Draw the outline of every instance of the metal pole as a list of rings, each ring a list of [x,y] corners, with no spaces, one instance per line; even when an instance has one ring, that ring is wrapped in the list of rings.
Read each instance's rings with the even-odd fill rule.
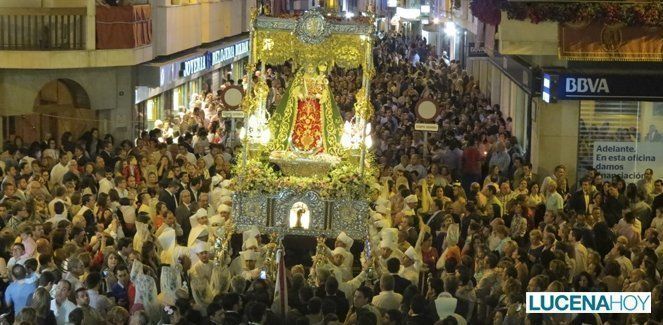
[[[236,124],[236,120],[233,116],[233,118],[231,118],[231,127],[230,138],[229,140],[231,144],[234,144],[235,138]]]
[[[363,71],[363,86],[365,89],[365,99],[368,106],[366,110],[372,109],[370,99],[370,72],[372,68],[372,41],[369,34],[366,39],[365,48],[365,57]],[[366,120],[365,115],[361,117],[362,126],[361,131],[361,140],[360,147],[361,145],[360,166],[360,177],[364,177],[365,165],[365,160],[367,148],[366,145],[366,125],[370,122]]]
[[[251,48],[249,60],[249,66],[248,70],[250,74],[247,79],[247,96],[253,96],[252,91],[254,70],[255,62],[254,63],[256,52],[254,25],[254,17],[251,21],[250,44]],[[245,170],[248,158],[248,132],[247,128],[248,124],[248,116],[245,111],[244,121],[245,135],[244,133],[243,146],[242,169]]]
[[[428,142],[428,131],[422,131],[424,132],[424,136],[423,157],[426,158],[427,158],[428,154],[428,150],[427,146]]]
[[[360,166],[360,177],[364,177],[365,165],[365,161],[366,151],[367,149],[365,143],[366,136],[365,132],[366,128],[366,123],[367,123],[362,117],[362,133],[360,147],[361,145]]]

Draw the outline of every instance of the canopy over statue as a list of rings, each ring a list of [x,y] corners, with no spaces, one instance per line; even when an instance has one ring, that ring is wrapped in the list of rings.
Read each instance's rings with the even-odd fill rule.
[[[366,151],[371,142],[370,125],[371,111],[369,96],[370,79],[374,72],[372,54],[373,15],[349,20],[316,8],[299,16],[282,17],[254,16],[252,20],[250,69],[260,69],[261,73],[250,71],[257,78],[249,80],[247,95],[242,105],[246,118],[245,128],[241,134],[244,144],[244,158],[235,171],[239,177],[233,207],[234,216],[238,229],[258,226],[264,230],[283,234],[324,235],[334,236],[342,230],[358,239],[366,235],[370,188],[376,188],[374,170]],[[362,88],[357,92],[353,121],[345,121],[336,105],[328,77],[329,72],[334,66],[347,69],[362,69]],[[266,65],[279,65],[291,63],[295,74],[272,113],[267,106],[268,88],[264,72]],[[306,222],[290,222],[302,219],[301,207],[306,207]]]

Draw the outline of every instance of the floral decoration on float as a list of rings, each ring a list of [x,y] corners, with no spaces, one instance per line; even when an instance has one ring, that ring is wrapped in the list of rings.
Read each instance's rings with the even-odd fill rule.
[[[240,165],[233,166],[233,174],[242,175],[246,180],[233,183],[232,190],[238,192],[246,192],[252,194],[274,194],[285,188],[290,188],[296,191],[305,191],[312,190],[318,192],[324,199],[370,199],[370,188],[374,188],[379,185],[377,181],[377,169],[373,167],[365,168],[363,177],[355,165],[343,162],[337,163],[326,175],[309,177],[299,176],[287,176],[275,169],[273,163],[257,160],[249,160],[243,170]]]

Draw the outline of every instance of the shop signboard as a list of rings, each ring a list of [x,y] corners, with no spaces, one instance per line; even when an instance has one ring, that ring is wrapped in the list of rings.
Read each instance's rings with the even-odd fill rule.
[[[632,100],[663,101],[663,76],[657,75],[641,75],[635,74],[630,75],[570,74],[560,74],[556,85],[550,85],[557,90],[557,99],[580,100]]]
[[[233,46],[229,46],[224,48],[211,52],[211,65],[214,66],[233,59],[235,55],[235,47]]]
[[[469,44],[468,42],[467,55],[469,57],[487,57],[488,55],[486,52],[484,45],[483,47],[483,42],[478,43],[470,42]]]
[[[594,141],[593,160],[594,168],[603,175],[604,179],[609,179],[613,176],[617,175],[624,179],[627,183],[631,182],[635,182],[642,179],[646,169],[650,168],[654,171],[654,175],[659,175],[663,174],[663,153],[661,142],[624,142]]]
[[[222,48],[213,51],[209,53],[210,58],[211,66],[214,66],[228,62],[231,62],[241,56],[248,54],[249,50],[249,42],[250,41],[246,40],[239,43]]]
[[[207,53],[187,60],[181,63],[180,72],[180,77],[187,77],[200,72],[204,71],[210,67]]]
[[[235,56],[240,56],[248,53],[249,51],[249,41],[247,40],[242,42],[241,42],[234,45],[235,51]]]
[[[542,80],[542,98],[544,102],[549,103],[555,103],[557,100],[556,88],[550,86],[557,82],[555,77],[549,74],[545,73]]]

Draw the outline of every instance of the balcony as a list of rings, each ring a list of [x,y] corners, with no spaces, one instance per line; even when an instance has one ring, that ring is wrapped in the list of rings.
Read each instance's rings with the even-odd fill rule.
[[[52,69],[132,66],[152,60],[158,56],[167,56],[248,31],[250,12],[253,1],[247,0],[151,0],[149,5],[110,7],[97,6],[95,0],[0,0],[0,68],[19,69]]]
[[[197,1],[175,0],[157,0],[153,2],[154,20],[154,39],[156,56],[166,56],[227,37],[237,35],[248,30],[248,18],[252,1],[240,0],[201,0]]]

